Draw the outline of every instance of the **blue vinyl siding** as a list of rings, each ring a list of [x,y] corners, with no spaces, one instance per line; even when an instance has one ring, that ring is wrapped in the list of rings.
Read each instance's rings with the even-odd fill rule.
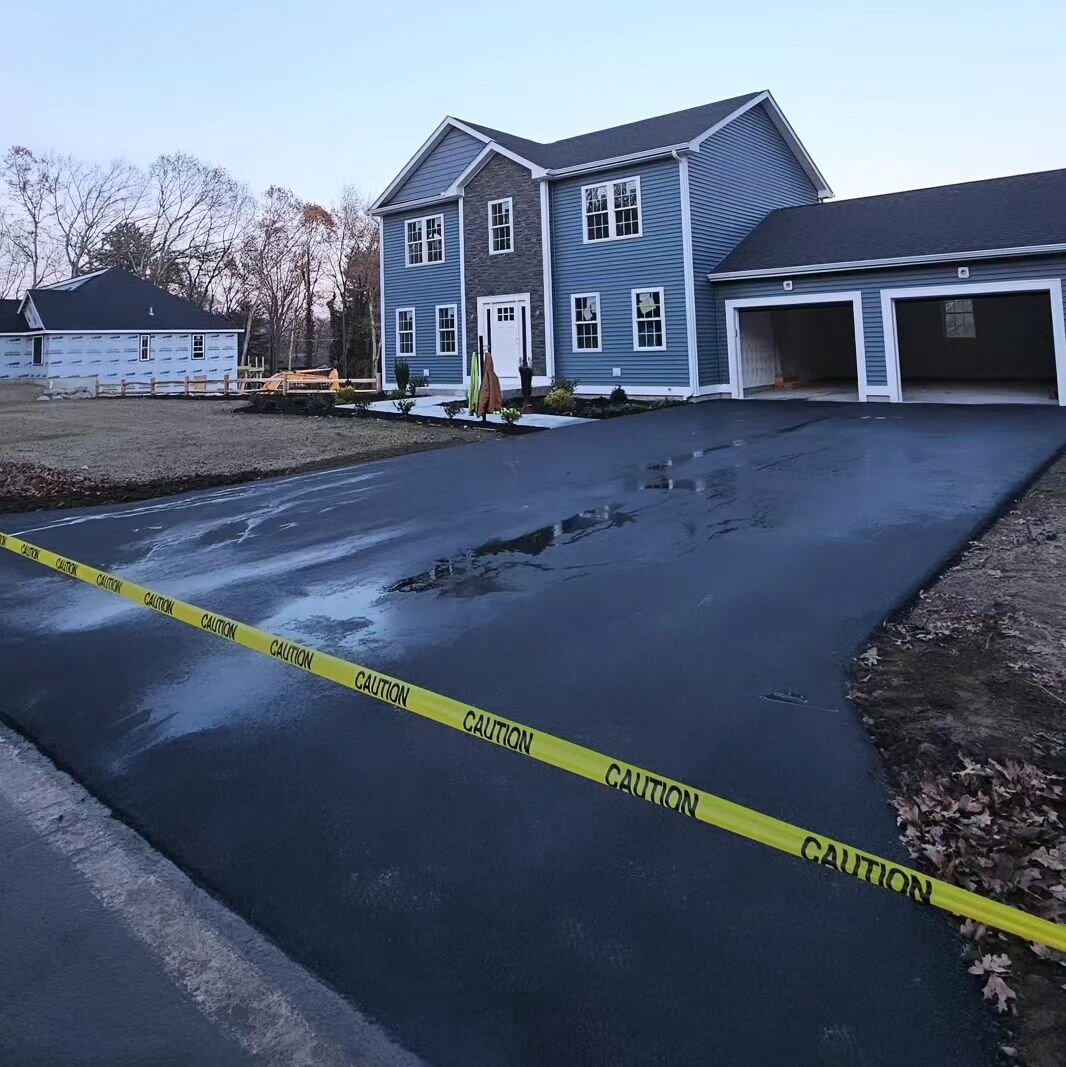
[[[556,374],[576,379],[581,387],[675,387],[686,391],[689,383],[678,163],[673,159],[556,182],[551,185],[551,216]],[[641,237],[587,244],[583,242],[584,223],[581,187],[603,180],[638,176],[641,181]],[[666,350],[634,351],[632,330],[631,289],[645,287],[664,287]],[[599,292],[601,303],[601,353],[573,352],[571,294]],[[612,376],[612,367],[621,367],[621,377]]]
[[[817,191],[762,105],[757,105],[705,141],[689,162],[689,171],[697,334],[701,385],[722,381],[729,376],[724,344],[719,345],[712,293],[706,285],[706,275],[771,212],[778,208],[817,203]]]
[[[396,308],[414,307],[416,311],[416,355],[408,357],[414,376],[430,371],[430,385],[461,384],[463,379],[462,355],[442,356],[436,355],[436,306],[440,304],[456,304],[458,318],[461,323],[461,278],[459,248],[459,226],[457,202],[440,205],[436,212],[444,214],[445,262],[438,264],[428,264],[411,267],[405,266],[405,223],[408,218],[423,217],[427,210],[384,216],[382,233],[384,266],[384,297],[385,379],[393,383],[396,354]]]
[[[1055,278],[1066,279],[1066,256],[1035,256],[1022,258],[966,262],[971,275],[965,281],[958,278],[958,261],[931,266],[790,276],[794,286],[791,295],[853,291],[862,291],[863,319],[867,381],[871,388],[885,387],[888,383],[881,303],[882,289]],[[724,369],[715,382],[728,382],[728,360],[726,344],[725,300],[785,296],[782,278],[727,281],[710,286],[704,275],[702,283],[713,294],[718,334],[722,338],[718,362]],[[697,274],[696,283],[698,289],[702,282]]]
[[[484,143],[456,128],[452,127],[422,162],[388,200],[388,204],[400,204],[437,195],[445,191],[484,147]]]

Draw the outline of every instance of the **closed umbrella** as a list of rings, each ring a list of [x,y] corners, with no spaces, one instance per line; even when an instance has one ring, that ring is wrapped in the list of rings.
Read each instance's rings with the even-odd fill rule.
[[[473,416],[478,414],[481,383],[479,354],[475,351],[471,353],[470,380],[468,395],[468,413]]]
[[[499,380],[494,370],[491,352],[486,354],[477,413],[484,417],[488,414],[498,412],[502,407],[502,392]]]

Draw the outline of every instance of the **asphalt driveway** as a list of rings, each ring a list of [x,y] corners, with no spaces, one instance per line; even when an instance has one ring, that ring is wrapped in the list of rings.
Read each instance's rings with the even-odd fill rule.
[[[407,1048],[434,1064],[992,1064],[998,1038],[941,915],[391,710],[9,557],[0,560],[0,710],[180,863],[357,1004]],[[474,703],[870,850],[902,858],[876,754],[845,697],[847,662],[878,622],[910,594],[1066,444],[1066,414],[1056,409],[714,402],[546,434],[120,508],[8,519],[3,529],[167,592]]]

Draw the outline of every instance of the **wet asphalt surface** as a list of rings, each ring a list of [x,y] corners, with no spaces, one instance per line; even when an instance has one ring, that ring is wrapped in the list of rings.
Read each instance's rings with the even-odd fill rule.
[[[0,561],[0,710],[159,846],[431,1064],[992,1064],[998,1036],[942,915],[377,704],[5,555]],[[845,697],[848,662],[883,617],[909,596],[1066,444],[1066,413],[1052,409],[751,402],[713,402],[561,431],[114,509],[6,518],[0,528],[160,590],[457,697],[883,855],[902,857],[876,754]]]

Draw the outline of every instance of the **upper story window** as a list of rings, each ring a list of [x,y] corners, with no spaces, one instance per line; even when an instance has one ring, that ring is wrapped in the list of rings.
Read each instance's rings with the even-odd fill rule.
[[[413,355],[415,351],[415,308],[399,308],[396,312],[397,352],[399,356]]]
[[[445,262],[444,242],[444,215],[435,215],[406,221],[406,266],[412,266]]]
[[[631,292],[632,310],[633,346],[636,351],[659,350],[665,349],[664,292],[662,287],[644,289],[636,289]]]
[[[639,177],[630,177],[582,187],[584,218],[584,239],[585,243],[641,236],[641,201]]]
[[[948,338],[961,339],[972,339],[976,337],[976,329],[973,300],[969,299],[944,300],[943,305],[944,337]]]
[[[512,220],[513,208],[512,197],[488,202],[489,247],[490,255],[513,252],[513,225]]]
[[[194,334],[192,337],[192,343],[191,358],[201,360],[205,358],[205,336],[202,334]]]
[[[571,295],[572,323],[572,343],[574,352],[601,352],[600,317],[600,301],[598,292]]]
[[[147,334],[141,334],[139,340],[139,360],[146,361],[151,358],[151,335]]]

